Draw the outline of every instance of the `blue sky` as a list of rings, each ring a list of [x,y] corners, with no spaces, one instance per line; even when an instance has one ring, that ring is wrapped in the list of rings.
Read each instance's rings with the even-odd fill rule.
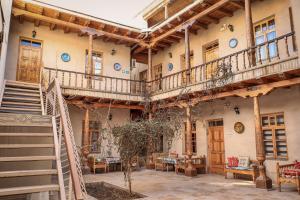
[[[127,25],[132,26],[139,28],[146,28],[146,22],[143,20],[141,15],[137,16],[137,14],[150,4],[153,0],[39,0],[46,3],[47,3],[65,8],[76,11],[84,13],[116,22]]]

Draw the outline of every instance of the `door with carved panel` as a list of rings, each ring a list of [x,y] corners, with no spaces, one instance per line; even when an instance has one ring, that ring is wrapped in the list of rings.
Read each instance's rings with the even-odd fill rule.
[[[208,122],[208,137],[209,163],[209,171],[210,173],[223,174],[224,172],[225,159],[224,138],[224,134],[223,121],[221,120],[213,120]]]
[[[161,81],[162,75],[162,64],[158,64],[158,65],[153,66],[152,73],[152,79],[155,80],[155,84],[154,86],[155,90],[161,90],[162,88],[162,79]]]
[[[186,63],[185,54],[183,54],[180,56],[180,60],[181,70],[186,70],[187,68]],[[192,69],[194,66],[194,58],[193,51],[191,51],[190,54],[190,63]],[[195,72],[193,69],[191,72],[190,78],[190,82],[193,83],[195,79]],[[183,72],[181,76],[182,80],[182,84],[185,84],[187,80],[186,72],[184,74]]]
[[[40,78],[41,65],[42,51],[42,43],[38,41],[34,41],[26,39],[21,39],[20,42],[19,56],[18,60],[17,75],[16,79],[19,81],[27,82],[38,83]]]
[[[208,63],[219,58],[219,46],[218,42],[215,42],[209,45],[206,45],[204,51],[205,52],[204,57],[205,63]],[[215,62],[208,64],[206,67],[206,75],[207,79],[213,78],[211,77],[214,75],[215,75],[217,68],[217,62]]]

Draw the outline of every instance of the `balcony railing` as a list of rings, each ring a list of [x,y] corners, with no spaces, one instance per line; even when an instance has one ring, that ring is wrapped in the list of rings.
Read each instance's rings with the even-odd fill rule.
[[[114,77],[105,76],[97,75],[90,75],[85,73],[51,68],[43,68],[43,75],[46,82],[50,83],[55,76],[59,81],[62,88],[66,89],[70,89],[94,91],[107,93],[120,94],[139,96],[143,96],[145,92],[145,82],[137,80],[133,80]]]
[[[152,81],[149,83],[152,94],[158,94],[175,90],[189,86],[201,85],[197,90],[202,90],[213,87],[218,87],[223,86],[220,79],[229,79],[227,80],[223,80],[225,84],[242,81],[282,72],[290,69],[291,66],[285,66],[279,65],[274,67],[276,64],[286,62],[297,58],[294,41],[294,33],[289,33],[264,43],[257,45],[254,47],[245,49],[240,51],[223,57],[194,67],[189,70],[183,70],[160,78]],[[214,85],[213,82],[214,82],[220,85]],[[296,67],[300,66],[293,66]]]
[[[300,67],[297,61],[298,55],[296,51],[294,40],[294,33],[289,33],[261,44],[237,52],[203,64],[193,67],[189,70],[183,70],[148,82],[105,76],[84,74],[86,73],[50,68],[44,68],[43,73],[44,78],[48,83],[55,77],[59,80],[61,87],[65,89],[69,89],[98,92],[139,96],[145,96],[146,88],[154,95],[177,90],[186,87],[195,86],[194,90],[202,91],[208,88],[221,87],[227,84],[258,78],[269,75],[276,74],[295,69]],[[288,65],[287,62],[293,62]],[[229,79],[224,81],[223,79]]]

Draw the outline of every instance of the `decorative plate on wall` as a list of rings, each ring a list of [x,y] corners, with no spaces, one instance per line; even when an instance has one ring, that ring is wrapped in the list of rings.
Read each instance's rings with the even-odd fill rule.
[[[62,53],[61,56],[62,61],[67,62],[69,62],[71,59],[70,55],[67,53]]]
[[[236,38],[232,38],[231,40],[230,38],[229,45],[231,48],[235,48],[238,44],[238,40]]]
[[[168,71],[172,71],[173,69],[173,65],[174,64],[170,63],[168,65]]]
[[[121,68],[121,64],[117,63],[114,64],[114,68],[116,71],[120,71],[122,67]]]
[[[234,128],[235,132],[240,134],[244,132],[245,128],[244,124],[240,122],[236,122],[234,125]]]

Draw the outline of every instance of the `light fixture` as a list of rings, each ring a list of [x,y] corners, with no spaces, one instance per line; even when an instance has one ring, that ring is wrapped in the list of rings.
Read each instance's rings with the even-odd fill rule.
[[[115,55],[117,51],[115,51],[117,50],[113,48],[111,51],[111,55]]]
[[[238,116],[240,113],[240,111],[238,106],[235,106],[234,109],[235,112]]]
[[[37,34],[37,33],[34,29],[32,32],[32,38],[35,38]]]
[[[111,122],[112,118],[112,114],[110,113],[108,117],[108,118]]]
[[[234,26],[230,24],[228,24],[228,28],[232,33],[234,30]]]
[[[231,24],[223,24],[221,28],[220,29],[221,32],[223,32],[227,30],[227,29],[231,31],[232,33],[234,30],[234,26]]]
[[[168,54],[170,59],[171,57],[172,59],[172,52],[170,52]]]

